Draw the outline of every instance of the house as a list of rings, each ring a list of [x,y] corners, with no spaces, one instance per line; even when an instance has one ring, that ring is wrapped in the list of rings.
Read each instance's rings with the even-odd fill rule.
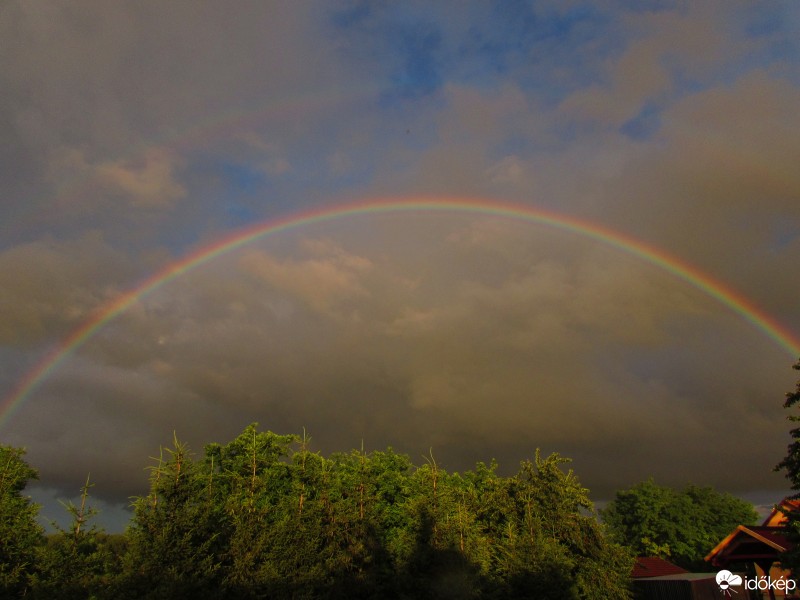
[[[786,520],[785,512],[800,510],[800,500],[785,498],[774,508],[760,526],[739,525],[708,554],[704,559],[722,570],[736,564],[751,563],[755,566],[755,573],[757,577],[769,576],[771,580],[790,579],[790,573],[780,568],[779,555],[794,546],[786,537],[784,524]],[[774,599],[786,597],[781,590],[768,590],[768,597]]]

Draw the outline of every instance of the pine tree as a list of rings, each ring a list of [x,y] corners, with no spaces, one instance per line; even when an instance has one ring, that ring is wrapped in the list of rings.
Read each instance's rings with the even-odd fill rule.
[[[70,527],[64,528],[52,523],[58,533],[48,536],[47,544],[39,549],[39,567],[32,595],[36,598],[53,598],[82,600],[86,598],[105,597],[109,592],[116,570],[115,557],[105,543],[107,536],[94,525],[89,526],[89,522],[97,514],[97,510],[88,504],[89,490],[93,486],[88,475],[86,481],[81,490],[80,502],[78,506],[70,502],[61,502],[71,517]]]
[[[135,499],[133,521],[128,531],[129,547],[125,559],[125,567],[119,594],[136,598],[217,598],[220,584],[218,555],[215,551],[219,529],[216,514],[206,501],[207,478],[200,465],[194,461],[186,445],[174,437],[173,448],[162,450],[156,464],[150,467],[150,494]]]
[[[213,487],[205,492],[218,512],[218,537],[223,587],[230,596],[245,598],[272,594],[280,577],[279,567],[272,558],[278,554],[276,548],[280,543],[278,531],[286,515],[282,506],[291,491],[292,480],[290,467],[285,461],[289,454],[291,444],[298,439],[296,435],[280,435],[270,432],[258,432],[258,424],[252,423],[232,441],[225,445],[213,444],[206,445],[204,469],[213,475]]]

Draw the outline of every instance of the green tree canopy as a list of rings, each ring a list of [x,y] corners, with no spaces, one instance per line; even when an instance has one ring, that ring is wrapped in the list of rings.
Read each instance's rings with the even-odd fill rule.
[[[627,600],[632,557],[626,549],[610,540],[597,520],[588,492],[558,453],[522,461],[515,475],[500,477],[495,461],[462,473],[449,472],[430,455],[419,467],[394,450],[367,452],[363,449],[326,456],[312,448],[310,436],[284,435],[261,431],[253,423],[231,442],[209,444],[197,455],[175,437],[170,448],[162,449],[150,467],[150,492],[133,500],[134,516],[122,540],[112,539],[87,524],[94,513],[88,503],[90,480],[83,485],[80,505],[65,504],[73,523],[45,540],[35,520],[37,507],[19,493],[36,472],[24,463],[21,451],[2,447],[0,481],[3,498],[1,596],[134,599],[313,598],[438,598]]]
[[[39,507],[22,493],[30,480],[38,479],[37,472],[27,464],[23,458],[25,453],[23,449],[0,445],[0,597],[9,598],[25,596],[34,571],[37,548],[43,539],[43,531],[37,520]]]
[[[686,486],[682,491],[660,486],[650,479],[625,490],[618,491],[614,499],[601,513],[604,522],[616,540],[632,549],[639,556],[659,556],[690,570],[704,570],[708,567],[702,558],[739,524],[749,524],[755,522],[757,515],[752,505],[727,493],[721,493],[710,487]]]
[[[90,598],[104,597],[112,592],[111,583],[119,571],[118,554],[113,551],[109,543],[110,538],[98,526],[88,524],[98,511],[88,504],[89,490],[92,486],[89,476],[81,489],[80,503],[61,502],[72,519],[68,529],[51,522],[57,533],[47,535],[47,543],[39,549],[37,560],[37,572],[33,580],[32,598],[68,600],[82,600]]]
[[[255,423],[228,444],[210,444],[198,459],[177,438],[152,467],[150,494],[137,498],[119,597],[144,598],[348,598],[357,597],[590,599],[627,598],[631,558],[627,551],[605,538],[586,491],[573,472],[561,468],[568,460],[556,455],[523,461],[516,476],[498,477],[495,462],[464,473],[448,473],[432,456],[416,468],[407,457],[391,451],[336,453],[327,458],[311,448],[310,437],[259,432]]]

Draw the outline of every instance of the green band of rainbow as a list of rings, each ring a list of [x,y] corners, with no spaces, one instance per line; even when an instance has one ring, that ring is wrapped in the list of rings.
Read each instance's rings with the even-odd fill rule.
[[[513,219],[550,227],[586,237],[618,249],[659,267],[715,299],[748,321],[790,354],[793,360],[800,355],[800,340],[789,331],[743,296],[691,265],[637,239],[597,224],[530,206],[472,198],[423,198],[378,199],[301,212],[241,229],[170,264],[115,300],[104,305],[52,350],[33,368],[29,370],[0,406],[0,427],[4,426],[13,413],[65,360],[104,326],[145,296],[179,276],[217,257],[269,235],[323,222],[364,215],[413,212],[458,212]]]

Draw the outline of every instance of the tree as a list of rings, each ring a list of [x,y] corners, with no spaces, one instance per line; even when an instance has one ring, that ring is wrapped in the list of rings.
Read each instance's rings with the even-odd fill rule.
[[[410,555],[404,560],[406,595],[418,598],[468,598],[477,596],[481,586],[479,566],[469,559],[468,542],[472,536],[470,525],[474,519],[465,509],[464,479],[457,474],[448,474],[436,461],[431,453],[425,464],[415,470],[409,481],[411,493],[406,505],[410,518],[410,533],[414,540]]]
[[[23,460],[25,450],[0,444],[0,597],[9,598],[26,595],[34,569],[37,547],[43,539],[43,531],[37,520],[39,506],[31,502],[29,497],[23,496],[22,492],[30,480],[38,479],[38,473]]]
[[[778,471],[783,470],[787,478],[791,483],[791,488],[799,492],[792,497],[796,498],[800,497],[800,427],[795,427],[790,430],[791,441],[787,448],[787,454],[774,470]],[[795,547],[789,550],[781,556],[781,563],[784,568],[789,568],[796,577],[800,571],[800,515],[796,512],[786,512],[785,515],[787,520],[786,525],[789,539],[793,542]],[[787,392],[783,407],[787,409],[791,409],[800,403],[800,380],[798,380],[794,392]],[[792,414],[786,417],[791,422],[800,422],[800,416]],[[792,366],[796,370],[800,370],[800,360]]]
[[[220,584],[218,557],[216,551],[219,526],[213,504],[207,501],[207,488],[208,480],[201,463],[195,461],[186,446],[175,437],[173,449],[166,449],[167,458],[161,453],[156,465],[151,467],[150,494],[135,499],[133,521],[127,532],[129,541],[119,593],[122,597],[149,598],[207,598],[215,596]]]
[[[556,455],[523,462],[515,477],[499,477],[496,462],[462,473],[449,473],[432,457],[416,469],[407,456],[391,451],[337,453],[328,458],[310,449],[310,437],[259,432],[253,423],[229,444],[208,444],[202,459],[197,459],[176,439],[151,468],[150,493],[136,499],[121,573],[107,596],[117,598],[365,598],[406,597],[438,599],[479,597],[491,600],[514,598],[597,600],[629,598],[630,553],[606,539],[585,489],[562,465],[569,460]],[[74,524],[53,539],[54,547],[45,554],[39,592],[68,590],[68,597],[89,597],[106,592],[104,584],[116,572],[113,565],[102,567],[102,553],[85,526],[91,511],[86,506],[89,484],[87,479],[80,506],[68,505]]]
[[[752,505],[729,494],[717,492],[713,488],[689,485],[680,491],[658,485],[650,479],[617,492],[614,500],[601,512],[603,520],[614,538],[641,556],[660,556],[690,570],[704,570],[707,566],[703,560],[704,556],[736,526],[755,522],[757,515]]]
[[[571,461],[555,453],[543,458],[537,449],[534,461],[524,460],[512,483],[512,492],[516,500],[516,520],[519,528],[513,545],[526,560],[520,566],[518,557],[514,560],[516,571],[509,579],[512,584],[518,583],[511,597],[521,597],[524,592],[536,598],[624,599],[629,597],[628,583],[633,561],[628,551],[607,539],[595,517],[593,504],[589,498],[589,490],[583,487],[572,470],[563,471],[561,465]]]
[[[38,567],[33,589],[33,598],[58,598],[62,600],[74,599],[79,600],[101,596],[109,592],[112,578],[117,574],[117,558],[107,543],[108,537],[94,525],[88,526],[89,521],[97,514],[97,510],[88,505],[89,490],[92,486],[88,477],[81,489],[80,505],[76,505],[71,502],[61,502],[72,518],[69,528],[63,528],[54,523],[57,533],[48,536],[47,544],[39,548]]]
[[[224,589],[234,597],[247,597],[273,594],[274,581],[279,578],[279,567],[272,558],[277,555],[278,533],[284,514],[281,504],[287,501],[292,485],[290,466],[285,461],[297,436],[257,431],[258,423],[252,423],[238,436],[226,445],[210,444],[205,447],[205,462],[202,468],[208,475],[204,490],[208,505],[216,523],[217,543]]]

